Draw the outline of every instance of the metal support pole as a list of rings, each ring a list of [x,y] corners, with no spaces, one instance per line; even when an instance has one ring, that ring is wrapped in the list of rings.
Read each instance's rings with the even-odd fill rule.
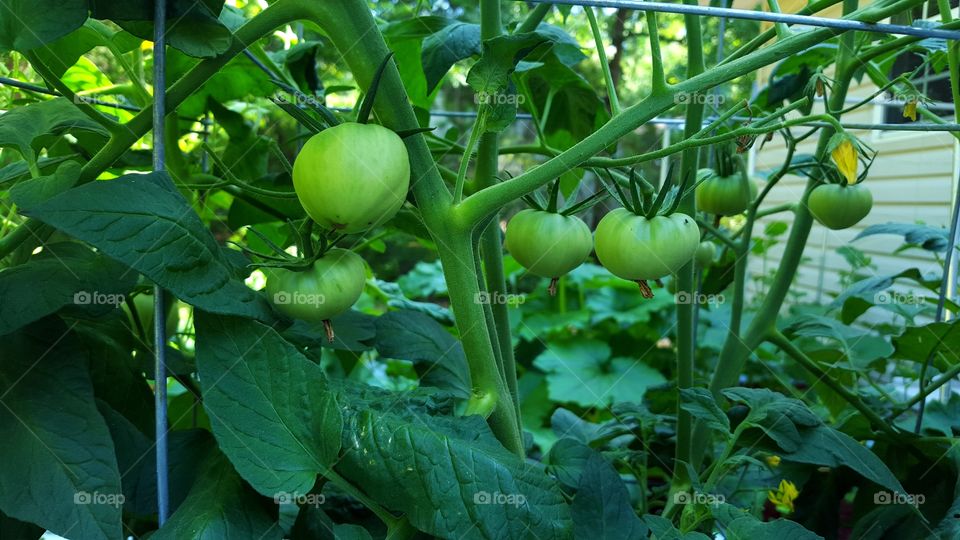
[[[166,311],[164,291],[158,284],[154,286],[155,386],[155,426],[158,521],[161,527],[165,522],[169,514],[167,426],[167,377],[165,361],[166,335],[165,327]],[[164,125],[166,113],[165,40],[166,0],[156,0],[154,18],[154,44],[153,53],[154,67],[153,80],[154,93],[153,126],[153,167],[156,172],[165,171]]]
[[[591,7],[601,7],[683,14],[753,20],[794,25],[801,25],[886,34],[906,35],[930,38],[960,40],[960,31],[937,28],[926,28],[880,23],[869,23],[852,20],[767,12],[738,9],[638,0],[529,0],[530,2]]]

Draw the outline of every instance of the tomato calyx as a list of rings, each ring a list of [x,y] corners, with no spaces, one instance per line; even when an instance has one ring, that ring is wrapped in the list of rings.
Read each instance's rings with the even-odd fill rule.
[[[651,299],[654,297],[654,293],[646,280],[640,279],[642,280],[636,280],[636,284],[637,283],[641,292],[641,296],[647,299]]]

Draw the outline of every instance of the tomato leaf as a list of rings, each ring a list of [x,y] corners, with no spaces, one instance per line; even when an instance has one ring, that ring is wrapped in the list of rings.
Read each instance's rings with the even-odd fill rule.
[[[97,253],[78,243],[65,242],[47,245],[42,252],[34,256],[24,264],[0,270],[0,297],[4,298],[0,305],[0,336],[68,306],[83,310],[94,316],[101,316],[115,309],[124,297],[136,284],[136,274],[105,256]],[[43,283],[42,287],[35,286],[38,280]]]
[[[688,412],[694,417],[702,421],[713,430],[721,433],[729,439],[730,435],[730,425],[729,418],[720,408],[709,391],[703,388],[680,388],[681,407]]]
[[[87,2],[76,0],[0,0],[0,52],[18,51],[25,52],[54,41],[68,34],[82,25],[88,16]]]
[[[272,312],[264,299],[235,278],[236,269],[194,212],[163,173],[126,175],[111,181],[90,183],[71,189],[23,212],[91,244],[111,257],[139,271],[184,301],[208,311],[272,320]]]
[[[156,540],[178,540],[188,538],[238,538],[279,539],[283,537],[282,531],[256,494],[250,490],[235,471],[228,460],[219,452],[215,452],[206,459],[199,471],[197,479],[185,501],[163,526],[150,537]]]
[[[598,452],[592,451],[586,462],[579,482],[579,486],[570,511],[574,522],[574,534],[576,538],[588,538],[600,540],[634,540],[647,538],[648,532],[647,528],[634,512],[626,486],[618,473]]]
[[[29,159],[35,156],[33,145],[34,140],[43,135],[51,133],[61,133],[76,130],[94,132],[105,137],[109,134],[104,128],[82,113],[67,98],[58,98],[16,108],[0,116],[0,147],[11,147],[16,149],[25,157]]]
[[[798,523],[784,519],[778,519],[767,522],[761,521],[745,510],[724,503],[710,506],[713,515],[727,538],[774,538],[782,540],[824,540],[822,537],[806,529]]]
[[[426,37],[423,42],[422,47],[421,59],[427,83],[427,94],[432,93],[435,88],[454,64],[459,61],[481,53],[480,25],[455,22],[443,27],[438,31]]]
[[[336,400],[331,392],[325,392],[326,382],[321,368],[307,359],[269,327],[247,319],[223,317],[197,310],[196,315],[198,372],[203,389],[204,403],[221,450],[230,458],[240,475],[262,494],[271,497],[284,493],[307,494],[313,487],[317,476],[334,463],[340,450],[340,440],[343,420]]]
[[[471,390],[470,375],[462,345],[444,328],[432,318],[422,313],[408,310],[388,312],[376,319],[376,348],[382,357],[411,361],[421,376],[421,384],[425,386],[433,386],[447,391],[458,397],[469,398]]]
[[[121,537],[122,492],[113,443],[106,425],[97,409],[84,358],[65,325],[57,319],[47,319],[4,338],[5,359],[0,364],[0,391],[4,406],[0,408],[0,439],[8,443],[0,445],[0,461],[5,464],[0,473],[0,510],[13,518],[38,524],[53,533],[87,539],[113,539]]]

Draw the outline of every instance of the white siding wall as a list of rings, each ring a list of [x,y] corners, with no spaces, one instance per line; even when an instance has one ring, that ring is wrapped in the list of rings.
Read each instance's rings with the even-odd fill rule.
[[[861,132],[853,132],[879,152],[866,183],[873,195],[874,207],[870,215],[853,228],[841,231],[832,231],[818,224],[813,227],[804,254],[808,259],[802,264],[795,281],[796,289],[809,292],[806,299],[828,302],[840,289],[839,271],[851,269],[836,249],[849,244],[871,256],[877,275],[895,273],[914,266],[926,271],[938,269],[935,259],[922,249],[893,254],[903,240],[894,236],[873,236],[851,243],[852,239],[868,225],[890,222],[921,222],[933,226],[949,227],[950,206],[958,167],[954,138],[948,133],[890,132]],[[804,177],[788,176],[770,191],[764,206],[771,206],[800,200],[806,181]],[[777,137],[754,155],[754,167],[759,171],[777,167],[783,162],[785,151],[781,138]],[[882,121],[881,107],[869,106],[843,117],[843,121],[869,123]],[[775,266],[783,251],[784,235],[782,243],[771,250],[767,261],[755,260],[750,267],[751,274],[761,273]],[[792,214],[784,213],[766,218],[758,224],[757,232],[762,232],[764,224],[774,221],[791,221]],[[866,97],[876,89],[871,84],[851,89],[850,96]],[[797,148],[797,153],[812,154],[816,144],[814,135]],[[754,288],[750,294],[763,294]]]

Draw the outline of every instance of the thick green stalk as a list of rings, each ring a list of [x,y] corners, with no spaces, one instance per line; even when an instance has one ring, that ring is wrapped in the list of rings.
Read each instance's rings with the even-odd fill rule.
[[[677,391],[694,386],[694,363],[696,344],[695,310],[699,305],[695,302],[677,303]],[[688,57],[687,74],[688,80],[701,75],[705,69],[700,21],[699,16],[685,15]],[[687,475],[680,463],[690,463],[693,421],[690,413],[678,406],[674,471],[674,477]],[[684,137],[691,138],[702,129],[704,106],[701,100],[691,99],[687,101]],[[699,148],[694,147],[684,151],[682,155],[679,182],[687,181],[691,186],[699,166]],[[677,274],[678,293],[692,299],[696,290],[694,275],[694,263],[690,260]],[[696,216],[695,191],[689,190],[678,206],[677,211],[691,216]],[[685,0],[685,4],[697,5],[696,0]]]
[[[600,68],[603,73],[606,87],[611,114],[615,116],[619,114],[621,110],[620,104],[610,69],[603,43],[602,36],[595,14],[592,7],[586,6],[584,10],[587,16],[593,35],[598,56]]]
[[[551,8],[553,4],[545,3],[539,3],[532,9],[526,18],[516,29],[516,33],[522,33],[534,31],[543,20]]]
[[[492,345],[497,351],[501,364],[501,370],[513,405],[517,416],[517,424],[520,425],[520,407],[517,386],[516,364],[514,355],[506,294],[506,288],[502,252],[503,248],[498,215],[496,215],[481,233],[479,246],[485,280],[485,287],[491,300],[489,308],[494,322],[490,327],[490,335],[494,337]],[[483,135],[478,146],[475,179],[478,188],[489,187],[497,182],[499,150],[499,138],[497,133],[491,132]],[[481,4],[481,39],[490,39],[503,34],[499,0],[483,0]],[[536,9],[525,22],[534,23]],[[545,9],[540,16],[546,15]]]
[[[411,162],[412,190],[425,224],[436,242],[450,293],[451,304],[471,373],[473,393],[467,411],[487,416],[493,432],[506,447],[519,455],[523,454],[522,440],[508,389],[500,374],[486,323],[483,307],[477,301],[479,291],[471,233],[474,225],[456,221],[451,211],[452,197],[438,171],[425,139],[421,134],[405,139]],[[355,78],[361,86],[369,85],[380,63],[389,51],[365,2],[361,0],[345,0],[340,2],[326,2],[308,5],[312,19],[324,29],[345,60]],[[379,117],[385,125],[397,130],[417,128],[418,124],[395,65],[391,63],[383,74],[375,106]]]

